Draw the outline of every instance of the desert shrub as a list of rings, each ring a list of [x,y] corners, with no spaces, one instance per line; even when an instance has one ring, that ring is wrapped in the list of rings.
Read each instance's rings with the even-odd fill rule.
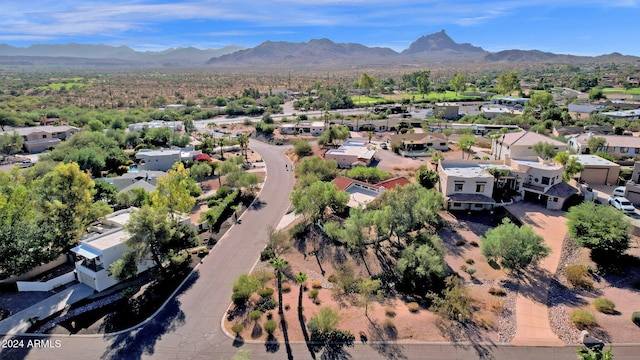
[[[408,310],[413,313],[417,313],[420,309],[420,305],[416,302],[411,302],[407,304],[407,306]]]
[[[463,246],[467,243],[463,240],[457,240],[455,244],[457,246]]]
[[[313,281],[312,281],[311,285],[313,289],[318,289],[322,288],[322,284],[321,281],[315,280]]]
[[[396,316],[396,312],[394,307],[390,306],[385,306],[384,311],[385,309],[385,315],[388,317],[394,317]]]
[[[255,278],[259,283],[260,284],[260,288],[264,288],[267,283],[268,282],[274,278],[275,276],[273,272],[265,269],[261,269],[252,273],[251,276]]]
[[[244,325],[241,323],[237,323],[233,325],[231,329],[236,335],[237,336],[239,336],[239,333],[244,329]]]
[[[468,267],[466,264],[462,264],[460,267],[460,270],[466,272]]]
[[[255,321],[259,320],[262,316],[263,313],[261,311],[255,310],[250,312],[249,317],[251,321]]]
[[[588,311],[581,309],[576,309],[571,312],[570,317],[571,322],[580,330],[595,326],[596,322],[594,314]]]
[[[284,310],[288,311],[289,309],[290,311],[290,305],[289,304],[285,304],[284,306]]]
[[[256,310],[264,313],[266,311],[275,309],[277,303],[274,299],[270,297],[265,297],[267,298],[262,298],[257,301],[254,308]]]
[[[294,147],[294,151],[296,155],[301,156],[305,156],[310,155],[313,153],[312,148],[309,142],[305,140],[301,139],[296,139],[293,141]]]
[[[261,252],[260,255],[260,261],[268,261],[273,259],[276,257],[275,254],[273,247],[268,244]]]
[[[472,265],[476,262],[471,258],[467,258],[465,261],[467,264]]]
[[[588,269],[586,266],[578,264],[574,264],[566,267],[565,270],[565,274],[569,282],[573,287],[578,288],[590,289],[593,288],[593,282],[589,275]]]
[[[309,296],[314,302],[314,303],[316,302],[319,295],[319,290],[317,289],[313,289],[309,292]]]
[[[475,274],[476,270],[476,268],[474,267],[469,267],[466,269],[466,273],[467,273],[472,276]]]
[[[611,300],[604,298],[598,298],[594,300],[592,304],[596,310],[602,313],[609,314],[613,314],[615,311],[615,305]]]
[[[474,247],[479,247],[479,245],[477,241],[474,240],[469,243],[469,244]]]
[[[469,294],[467,287],[465,287],[462,281],[458,276],[453,275],[448,277],[447,276],[445,289],[442,295],[437,295],[432,292],[427,294],[432,302],[430,309],[439,315],[447,319],[462,322],[472,319],[472,302],[473,300]]]
[[[304,239],[304,236],[305,238],[307,232],[307,228],[305,224],[303,223],[298,223],[291,227],[289,231],[289,235],[294,239]]]
[[[289,293],[291,290],[291,285],[289,283],[283,282],[281,286],[283,294],[284,293]]]
[[[273,320],[268,320],[264,323],[263,328],[264,330],[267,334],[272,335],[273,335],[278,326],[277,322]]]
[[[636,311],[632,313],[631,319],[634,324],[638,326],[640,326],[640,311]]]
[[[498,296],[506,296],[506,294],[507,294],[505,289],[497,287],[491,287],[488,291],[491,295]]]
[[[335,274],[331,274],[327,279],[329,282],[333,283],[337,283],[337,276]]]
[[[486,304],[486,309],[495,313],[501,313],[504,308],[504,302],[502,299],[496,298],[489,298]]]
[[[267,287],[265,288],[259,289],[257,292],[260,297],[264,298],[269,297],[273,295],[275,291],[271,288]]]

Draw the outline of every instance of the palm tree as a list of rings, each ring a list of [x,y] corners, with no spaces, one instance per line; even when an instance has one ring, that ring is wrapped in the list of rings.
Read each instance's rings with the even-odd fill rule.
[[[283,310],[282,287],[282,282],[283,270],[287,268],[290,264],[284,259],[280,258],[276,258],[271,260],[271,264],[274,269],[277,281],[278,293],[278,298],[279,313],[282,317],[284,312]]]
[[[239,144],[241,148],[241,151],[244,152],[245,159],[248,160],[247,152],[248,144],[249,140],[247,136],[243,135],[242,135],[237,138]]]
[[[304,283],[306,282],[308,278],[306,274],[302,272],[298,272],[295,276],[296,281],[299,285],[300,286],[299,290],[298,309],[299,312],[302,312],[302,303],[304,287]]]

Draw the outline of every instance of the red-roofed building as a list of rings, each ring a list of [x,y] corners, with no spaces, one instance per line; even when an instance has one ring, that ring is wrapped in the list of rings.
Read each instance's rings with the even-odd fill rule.
[[[350,207],[357,207],[359,206],[366,207],[366,204],[372,201],[379,196],[386,190],[392,189],[398,186],[403,186],[409,184],[409,180],[403,177],[396,177],[376,184],[372,184],[341,176],[333,180],[333,183],[337,186],[339,190],[344,191],[350,195],[350,199],[347,205]]]

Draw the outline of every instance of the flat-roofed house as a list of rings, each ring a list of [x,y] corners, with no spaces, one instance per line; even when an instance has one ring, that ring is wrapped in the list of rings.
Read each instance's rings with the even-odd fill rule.
[[[129,233],[125,231],[123,227],[129,220],[132,213],[138,209],[130,208],[112,213],[92,224],[89,228],[86,236],[80,240],[79,245],[71,249],[75,259],[75,265],[78,281],[89,286],[99,292],[109,288],[120,282],[110,274],[109,268],[113,262],[121,258],[128,249],[127,241],[130,237]],[[156,265],[153,261],[149,259],[138,260],[138,274]],[[190,224],[190,220],[188,216],[181,218],[181,222]]]
[[[353,140],[348,140],[341,145],[338,149],[331,149],[325,153],[325,159],[331,159],[335,160],[340,168],[349,168],[355,166],[366,166],[370,165],[375,155],[375,150],[369,149],[365,141]]]
[[[407,157],[430,156],[434,150],[443,151],[448,151],[448,147],[447,140],[444,134],[435,132],[429,132],[425,133],[417,133],[395,134],[390,136],[390,141],[401,144],[400,154]]]
[[[24,148],[27,153],[37,153],[45,151],[55,147],[63,141],[68,139],[76,133],[80,131],[80,129],[76,127],[64,125],[59,126],[49,125],[43,125],[45,126],[25,127],[16,128],[5,131],[0,134],[13,134],[14,132],[23,137],[24,141]]]
[[[492,196],[494,185],[494,176],[487,170],[492,167],[496,167],[500,166],[501,162],[483,162],[482,164],[476,161],[466,160],[450,160],[442,161],[441,159],[438,169],[440,180],[439,186],[445,200],[445,208],[451,210],[471,210],[475,211],[493,209],[496,203]]]
[[[579,155],[570,155],[571,158],[576,158],[579,163],[583,165],[584,169],[580,175],[580,179],[592,185],[595,184],[616,184],[620,173],[620,165],[596,155],[584,154]]]

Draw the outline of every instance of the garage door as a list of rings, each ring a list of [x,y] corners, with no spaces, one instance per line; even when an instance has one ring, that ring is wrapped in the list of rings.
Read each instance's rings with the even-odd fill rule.
[[[607,184],[607,176],[610,170],[606,169],[585,169],[582,174],[582,180],[583,180],[590,184]]]

